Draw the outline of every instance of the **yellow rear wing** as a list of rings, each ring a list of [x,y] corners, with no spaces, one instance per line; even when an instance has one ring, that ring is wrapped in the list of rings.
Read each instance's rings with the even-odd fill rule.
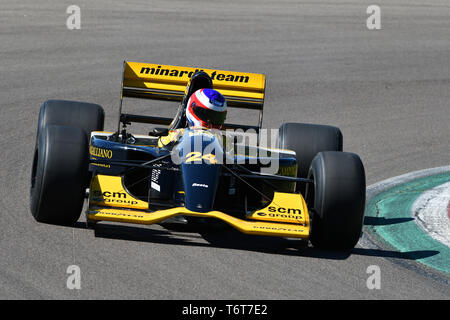
[[[133,97],[162,100],[182,101],[190,77],[197,71],[203,71],[210,75],[215,89],[222,93],[225,97],[229,106],[262,110],[263,106],[265,89],[265,78],[264,74],[247,73],[209,69],[153,64],[125,61],[124,65],[122,91],[123,97]]]
[[[229,107],[252,109],[260,111],[259,124],[258,128],[261,128],[265,89],[265,75],[261,74],[189,67],[145,63],[124,61],[121,92],[120,115],[121,117],[122,101],[123,97],[127,97],[160,100],[178,101],[179,102],[183,101],[190,78],[195,72],[200,71],[206,72],[211,78],[213,83],[213,88],[223,94]],[[146,117],[137,116],[135,117],[127,117],[137,122],[145,118],[147,123],[170,124],[171,119],[156,117]]]

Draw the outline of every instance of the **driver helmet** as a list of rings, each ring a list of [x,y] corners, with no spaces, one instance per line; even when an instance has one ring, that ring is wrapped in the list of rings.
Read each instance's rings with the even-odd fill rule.
[[[227,107],[225,99],[222,94],[215,90],[207,88],[196,90],[191,96],[188,101],[186,111],[186,119],[189,127],[199,127],[217,129],[221,129],[226,117],[227,111]]]

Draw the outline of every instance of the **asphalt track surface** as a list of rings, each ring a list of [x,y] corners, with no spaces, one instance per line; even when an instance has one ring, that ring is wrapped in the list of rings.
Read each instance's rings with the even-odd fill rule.
[[[39,107],[44,100],[54,98],[90,101],[103,105],[107,114],[105,128],[113,131],[116,124],[122,61],[127,60],[264,73],[267,77],[264,128],[277,128],[285,121],[331,124],[342,128],[345,150],[359,153],[365,165],[368,185],[390,177],[421,169],[448,165],[450,145],[450,4],[445,0],[415,0],[375,1],[381,8],[381,30],[369,31],[366,27],[368,1],[125,1],[2,1],[0,5],[0,179],[0,298],[5,299],[449,299],[450,286],[403,264],[407,257],[386,249],[363,248],[360,244],[350,255],[316,250],[310,247],[296,251],[293,240],[244,236],[232,230],[170,230],[159,225],[150,227],[104,224],[95,232],[85,229],[81,221],[74,227],[60,227],[36,223],[29,212],[29,180]],[[68,30],[66,8],[74,3],[81,8],[81,30]],[[67,290],[67,267],[75,264],[81,269],[81,290]],[[380,266],[381,289],[368,290],[366,269],[372,265]],[[256,115],[241,113],[238,117],[245,122],[256,121]],[[172,115],[171,107],[155,105],[154,109]]]

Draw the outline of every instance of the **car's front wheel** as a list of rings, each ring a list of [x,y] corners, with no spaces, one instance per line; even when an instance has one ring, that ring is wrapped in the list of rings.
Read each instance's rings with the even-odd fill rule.
[[[43,128],[38,134],[34,155],[31,179],[30,196],[30,206],[32,214],[37,221],[52,224],[69,225],[73,224],[79,219],[83,206],[85,194],[85,184],[88,173],[88,149],[86,133],[81,129],[76,127],[55,125],[50,125]]]
[[[311,233],[311,242],[315,247],[343,251],[349,251],[356,245],[360,237],[362,230],[365,206],[366,185],[364,168],[359,156],[353,153],[328,151],[321,152],[313,159],[309,173],[309,178],[315,182],[308,185],[306,193],[306,200],[312,216]]]

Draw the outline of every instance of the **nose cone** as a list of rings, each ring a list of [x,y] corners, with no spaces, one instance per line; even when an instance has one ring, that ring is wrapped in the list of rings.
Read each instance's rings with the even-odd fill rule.
[[[219,139],[213,134],[207,130],[195,130],[187,129],[175,150],[181,160],[181,169],[185,192],[185,205],[188,210],[199,212],[207,212],[212,210],[220,173],[220,165],[216,162],[220,160],[223,150]]]
[[[212,210],[219,176],[219,165],[200,163],[182,163],[182,172],[186,198],[185,203],[186,208],[192,211],[201,212],[207,212]]]

